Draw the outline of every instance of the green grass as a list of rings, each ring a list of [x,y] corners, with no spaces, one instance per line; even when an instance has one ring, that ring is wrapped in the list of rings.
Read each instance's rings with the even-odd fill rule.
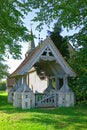
[[[3,92],[0,92],[0,130],[87,130],[87,107],[85,106],[78,106],[66,108],[63,107],[59,108],[54,108],[56,109],[51,108],[47,109],[45,108],[43,109],[39,108],[27,110],[17,109],[13,108],[12,104],[8,104],[7,101],[7,93]]]

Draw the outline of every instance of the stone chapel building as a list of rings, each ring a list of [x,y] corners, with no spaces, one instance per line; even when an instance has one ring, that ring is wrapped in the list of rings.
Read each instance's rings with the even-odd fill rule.
[[[75,102],[74,94],[71,89],[68,85],[68,77],[75,77],[76,75],[72,68],[69,65],[65,60],[58,50],[53,42],[50,38],[51,37],[47,37],[45,40],[36,47],[35,46],[34,39],[32,39],[31,43],[28,45],[30,45],[29,49],[26,53],[25,55],[25,59],[23,61],[19,66],[13,73],[9,75],[7,79],[8,93],[8,102],[13,104],[14,107],[20,107],[23,109],[29,109],[35,107],[58,107],[63,106],[67,107],[69,106],[73,106]],[[62,82],[62,87],[61,84],[61,80]]]

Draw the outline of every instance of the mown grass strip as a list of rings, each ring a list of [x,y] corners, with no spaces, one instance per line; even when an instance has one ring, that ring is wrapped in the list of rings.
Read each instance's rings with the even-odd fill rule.
[[[5,92],[0,92],[0,130],[34,130],[87,130],[87,107],[85,106],[78,106],[66,108],[65,107],[57,108],[36,108],[28,110],[22,110],[21,108],[17,108],[15,109],[12,104],[8,104],[7,101],[7,93]]]

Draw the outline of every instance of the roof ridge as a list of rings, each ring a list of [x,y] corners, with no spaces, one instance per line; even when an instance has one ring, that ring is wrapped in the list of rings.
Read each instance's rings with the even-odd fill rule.
[[[53,42],[50,37],[47,37],[44,41],[32,50],[30,54],[29,52],[29,54],[18,67],[10,76],[13,77],[16,75],[23,75],[21,74],[25,72],[23,71],[27,71],[28,67],[32,67],[28,65],[31,63],[34,64],[35,61],[36,63],[35,57],[39,55],[39,52],[41,54],[42,53],[41,50],[42,50],[44,45],[44,48],[47,43],[47,46],[49,42],[52,48],[53,48],[55,52],[54,52],[56,56],[60,57],[59,58],[59,61],[58,61],[61,66],[63,70],[64,68],[65,72],[66,72],[65,68],[63,67],[65,66],[68,71],[69,72],[65,74],[71,73],[73,74],[70,74],[75,76],[76,75],[72,68],[71,68],[64,58],[56,47],[54,43]],[[26,65],[26,70],[23,70],[22,72],[22,70]],[[48,43],[47,41],[48,39]],[[58,58],[56,59],[58,60]]]

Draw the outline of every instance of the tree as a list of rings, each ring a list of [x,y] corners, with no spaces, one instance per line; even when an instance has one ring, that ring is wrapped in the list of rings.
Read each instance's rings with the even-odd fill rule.
[[[68,30],[73,29],[78,29],[78,33],[74,32],[76,33],[68,38],[70,39],[77,50],[77,54],[72,58],[70,62],[71,64],[74,68],[75,69],[78,76],[76,79],[76,83],[75,81],[77,87],[76,89],[80,90],[80,93],[82,93],[82,100],[84,96],[83,96],[84,94],[86,98],[84,99],[87,99],[87,82],[86,84],[87,78],[87,0],[52,0],[41,0],[43,1],[37,0],[30,1],[32,0],[29,1],[29,6],[31,6],[33,10],[34,9],[38,9],[38,11],[36,13],[37,16],[32,20],[39,22],[38,28],[42,28],[43,25],[46,24],[49,26],[50,26],[50,23],[54,21],[58,21],[58,23],[61,27],[62,26]]]
[[[49,32],[47,33],[49,33],[52,40],[62,55],[65,59],[68,59],[69,57],[69,52],[68,43],[69,45],[67,37],[62,38],[64,37],[61,36],[61,32],[62,30],[60,26],[59,28],[58,22],[54,24],[54,27],[52,32],[48,30]]]
[[[79,32],[73,36],[75,39],[81,41],[85,36],[87,33],[87,9],[86,4],[87,6],[87,0],[79,0],[81,1],[77,0],[44,0],[46,1],[42,0],[43,1],[37,0],[38,1],[34,0],[32,1],[30,0],[29,2],[29,6],[33,8],[31,9],[38,9],[38,11],[36,13],[37,16],[34,18],[34,22],[35,21],[39,22],[39,27],[43,25],[43,24],[47,24],[49,26],[51,22],[54,22],[52,21],[57,20],[60,25],[64,27],[68,30],[75,28],[75,29],[79,28]],[[79,46],[85,44],[80,42],[78,44]],[[87,45],[86,46],[87,48]]]
[[[19,42],[21,41],[25,41],[29,39],[29,36],[27,28],[25,27],[23,22],[24,16],[25,15],[30,11],[30,9],[27,2],[29,0],[23,1],[25,0],[0,0],[0,80],[4,75],[8,74],[6,73],[7,67],[8,66],[4,64],[5,60],[5,57],[9,58],[10,53],[12,57],[16,59],[19,59],[21,56],[21,46]]]
[[[87,51],[82,48],[82,50],[81,51],[77,51],[75,55],[70,59],[69,58],[69,62],[72,67],[75,71],[77,75],[77,76],[74,81],[73,79],[71,80],[70,81],[70,86],[72,87],[74,92],[75,92],[77,103],[82,101],[85,100],[87,105],[87,58],[85,57],[86,55]]]

